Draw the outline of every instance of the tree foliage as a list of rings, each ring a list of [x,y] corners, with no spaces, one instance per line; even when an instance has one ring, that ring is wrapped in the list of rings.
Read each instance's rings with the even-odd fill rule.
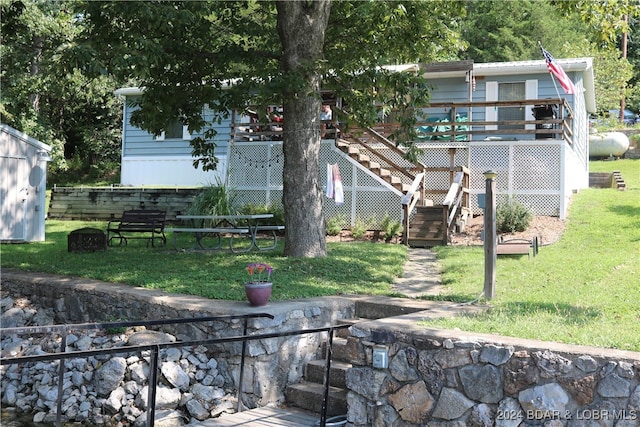
[[[557,57],[575,57],[566,41],[579,42],[585,39],[586,26],[576,19],[566,19],[560,10],[548,1],[530,0],[507,1],[492,0],[488,1],[472,1],[467,4],[468,19],[464,22],[463,35],[469,46],[468,50],[461,56],[479,62],[494,62],[542,59],[538,41]]]
[[[601,56],[622,58],[624,73],[630,63],[632,67],[632,75],[623,86],[616,86],[619,91],[618,98],[618,105],[614,108],[619,108],[619,100],[627,97],[627,105],[636,111],[640,111],[640,59],[640,3],[636,0],[570,0],[557,3],[559,8],[564,11],[567,16],[577,18],[588,25],[591,42],[600,49]],[[606,86],[608,77],[608,70],[603,68],[599,74]],[[623,39],[628,43],[626,59],[622,54]],[[605,104],[609,106],[609,98],[605,97]],[[600,93],[596,92],[599,100]]]
[[[437,59],[452,59],[463,44],[458,36],[458,17],[464,12],[463,1],[411,1],[323,1],[314,2],[203,1],[197,2],[87,2],[82,4],[82,14],[90,24],[89,38],[96,46],[96,60],[106,69],[123,79],[133,78],[145,91],[136,102],[140,107],[131,118],[133,123],[156,134],[177,117],[192,131],[203,131],[205,137],[192,140],[193,154],[204,169],[214,169],[217,164],[211,139],[213,121],[222,119],[231,110],[250,106],[283,105],[286,118],[284,130],[284,204],[287,223],[285,254],[295,256],[324,256],[324,223],[321,217],[322,196],[318,185],[320,135],[319,108],[321,101],[320,89],[330,90],[345,100],[349,112],[340,119],[366,124],[373,123],[392,108],[411,110],[428,99],[428,89],[418,76],[407,73],[393,73],[379,66],[412,60],[427,62]],[[202,113],[205,104],[215,111],[215,117],[209,123]],[[411,118],[403,123],[411,129]]]
[[[626,97],[630,107],[636,111],[640,110],[640,91],[637,86],[640,81],[640,67],[636,66],[640,60],[638,25],[638,3],[630,1],[581,0],[573,1],[529,0],[505,1],[492,0],[488,1],[471,1],[467,3],[467,18],[463,26],[463,36],[470,47],[460,57],[482,62],[492,62],[542,59],[538,41],[557,58],[571,58],[583,56],[593,57],[596,82],[596,98],[599,111],[619,108],[620,99]],[[626,30],[628,41],[628,59],[621,58],[621,37]],[[623,20],[626,13],[629,20]]]
[[[68,168],[67,161],[73,158],[87,173],[92,168],[100,170],[119,161],[121,110],[118,100],[113,97],[112,92],[118,85],[109,76],[87,73],[87,63],[83,62],[82,48],[77,41],[83,29],[82,21],[74,14],[71,2],[38,2],[30,0],[17,1],[4,1],[0,4],[2,17],[0,53],[2,57],[1,81],[2,87],[2,100],[0,106],[3,122],[53,146],[53,172],[61,172]]]
[[[198,2],[90,2],[83,4],[83,12],[91,24],[90,36],[102,66],[122,79],[133,79],[146,90],[138,102],[141,107],[132,117],[133,123],[158,135],[171,119],[180,117],[191,131],[205,130],[211,125],[202,118],[202,105],[209,105],[218,115],[214,120],[224,117],[230,109],[250,105],[283,104],[283,89],[294,91],[305,83],[305,75],[284,74],[282,68],[282,47],[276,28],[276,2],[240,1],[202,1]],[[322,89],[332,90],[345,99],[353,116],[360,122],[371,123],[377,119],[382,104],[385,108],[402,106],[407,92],[424,99],[424,85],[415,90],[415,76],[388,73],[378,67],[385,64],[452,59],[463,45],[458,35],[458,17],[463,11],[462,2],[358,2],[341,1],[333,3],[325,38],[322,61],[309,65],[322,74]],[[211,156],[214,148],[201,139],[193,142],[194,154],[205,168],[216,168]]]

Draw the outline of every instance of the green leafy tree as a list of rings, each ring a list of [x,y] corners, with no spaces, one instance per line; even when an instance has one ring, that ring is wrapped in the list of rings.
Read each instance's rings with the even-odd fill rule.
[[[638,83],[640,79],[640,67],[634,66],[640,59],[637,31],[638,6],[628,1],[606,1],[602,0],[572,1],[523,0],[505,1],[492,0],[488,1],[471,1],[467,3],[467,17],[463,25],[463,35],[470,48],[460,56],[480,62],[491,62],[542,59],[538,41],[557,58],[588,56],[594,58],[595,88],[598,110],[603,111],[619,108],[621,98],[627,98],[629,106],[637,110],[640,106]],[[628,58],[621,57],[620,42],[623,32],[628,34]],[[628,17],[628,24],[623,18],[626,13]]]
[[[615,108],[620,108],[620,101],[628,98],[630,107],[638,112],[640,108],[640,58],[639,37],[640,3],[636,0],[570,0],[557,3],[559,8],[569,16],[577,17],[589,26],[590,40],[598,46],[606,50],[614,49],[619,52],[618,56],[632,64],[633,74],[625,86],[619,87],[618,104]],[[601,75],[604,79],[608,70],[603,70]],[[627,43],[626,56],[623,48],[624,43]]]
[[[73,2],[9,1],[0,2],[0,12],[2,16],[0,52],[2,63],[0,74],[2,89],[0,108],[3,122],[53,146],[53,172],[60,172],[68,169],[68,160],[75,157],[78,169],[103,171],[106,164],[112,167],[119,160],[121,107],[111,93],[118,85],[105,75],[88,75],[86,62],[82,60],[82,49],[77,43],[78,36],[83,30],[83,23],[73,11]],[[72,170],[72,175],[79,175],[80,170]]]
[[[584,43],[583,45],[574,47],[574,51],[580,56],[586,56],[593,57],[594,65],[595,90],[598,110],[608,115],[607,111],[611,109],[618,109],[620,104],[621,95],[628,96],[632,91],[629,82],[633,75],[633,68],[628,60],[620,57],[620,52],[614,48],[599,48],[593,43]]]
[[[576,57],[566,42],[584,40],[586,26],[577,19],[569,19],[563,16],[562,12],[550,2],[545,0],[527,0],[505,1],[500,0],[480,1],[467,2],[467,18],[463,25],[463,35],[469,46],[468,50],[461,55],[479,62],[519,61],[543,58],[537,41],[542,42],[543,46],[557,57]]]
[[[82,14],[90,24],[88,39],[96,46],[97,60],[107,70],[122,79],[134,78],[145,91],[137,102],[141,108],[131,117],[133,123],[154,133],[161,132],[165,124],[178,117],[193,131],[204,130],[204,137],[192,140],[194,163],[208,170],[217,167],[210,125],[202,115],[203,106],[208,105],[216,114],[215,121],[225,116],[230,109],[273,104],[283,105],[285,118],[283,140],[284,159],[283,192],[286,225],[285,256],[316,257],[326,255],[323,203],[319,173],[321,88],[333,91],[345,100],[349,112],[340,119],[367,124],[376,121],[381,113],[393,107],[410,113],[417,104],[424,105],[428,98],[427,86],[418,76],[408,73],[393,73],[379,67],[388,64],[453,58],[462,45],[458,36],[458,18],[463,12],[463,2],[451,1],[412,2],[342,1],[319,0],[288,2],[229,1],[169,2],[87,2],[82,5]],[[403,123],[410,129],[411,119]]]

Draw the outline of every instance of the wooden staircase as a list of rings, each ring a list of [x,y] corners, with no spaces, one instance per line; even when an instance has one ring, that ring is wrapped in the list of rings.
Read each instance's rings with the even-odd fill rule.
[[[414,247],[431,247],[446,244],[448,240],[446,222],[446,215],[441,204],[436,206],[417,206],[409,227],[407,245]]]
[[[381,132],[371,128],[351,129],[347,132],[341,132],[336,140],[336,147],[380,178],[402,193],[406,193],[418,174],[424,171],[426,167],[418,162],[411,162],[405,158],[405,153],[401,150]]]
[[[372,128],[357,128],[344,132],[340,131],[334,142],[337,148],[398,191],[403,194],[403,207],[405,211],[403,241],[410,246],[429,247],[448,244],[453,225],[458,226],[464,221],[469,213],[468,182],[468,171],[464,168],[429,168],[418,162],[411,162],[405,158],[405,153],[386,137],[383,127],[377,130]],[[441,171],[445,170],[451,173],[452,185],[443,204],[434,206],[432,201],[426,199],[425,178],[427,171]],[[453,175],[457,171],[463,175]]]

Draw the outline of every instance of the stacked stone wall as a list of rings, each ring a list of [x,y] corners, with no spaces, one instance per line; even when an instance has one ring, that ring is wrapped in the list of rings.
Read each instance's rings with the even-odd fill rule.
[[[610,426],[621,427],[640,426],[640,353],[517,339],[497,336],[420,328],[415,318],[406,324],[398,317],[392,322],[370,322],[352,327],[349,342],[353,367],[347,374],[349,422],[352,427],[377,426],[489,426],[510,427],[535,425],[554,426]],[[385,349],[388,353],[388,368],[373,368],[373,349]]]
[[[67,340],[67,351],[82,351],[130,345],[153,344],[155,339],[165,342],[193,341],[244,336],[243,319],[231,319],[208,322],[195,322],[197,317],[267,313],[275,317],[249,319],[247,335],[269,334],[334,326],[340,318],[353,317],[354,303],[344,298],[329,298],[312,305],[299,301],[253,308],[246,302],[220,301],[82,279],[6,271],[2,275],[2,316],[0,320],[3,328],[39,325],[68,324],[70,330]],[[161,350],[159,361],[161,371],[157,392],[157,408],[164,418],[182,420],[191,418],[204,419],[235,411],[241,360],[242,341]],[[66,361],[63,413],[66,420],[97,424],[119,422],[144,425],[148,384],[149,354],[125,352]],[[326,332],[252,340],[247,341],[244,373],[241,397],[243,408],[283,404],[285,387],[292,382],[302,381],[304,363],[319,358]],[[56,409],[58,361],[50,361],[27,366],[7,365],[0,369],[3,408],[13,407],[22,412],[34,413],[36,421],[51,421]],[[3,334],[1,356],[7,358],[30,354],[62,352],[60,334],[33,337]],[[154,331],[136,329],[125,334],[77,330],[71,324],[191,318],[192,322],[153,327]]]

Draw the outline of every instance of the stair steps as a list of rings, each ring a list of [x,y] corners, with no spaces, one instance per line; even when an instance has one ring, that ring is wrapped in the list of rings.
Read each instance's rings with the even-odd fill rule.
[[[332,341],[330,373],[329,378],[329,399],[327,405],[327,416],[343,415],[347,413],[347,401],[346,372],[352,367],[351,360],[365,360],[361,347],[357,339],[350,337],[348,328],[343,328],[335,331],[335,335]],[[428,310],[432,307],[438,308],[442,303],[430,301],[412,300],[401,298],[386,298],[381,301],[379,297],[368,298],[364,297],[359,299],[356,303],[356,311],[357,317],[349,319],[342,319],[337,322],[338,325],[352,325],[363,322]],[[326,356],[326,346],[323,352],[323,358],[308,362],[304,368],[304,381],[288,386],[285,392],[287,405],[296,407],[321,414],[324,387]]]
[[[377,155],[376,148],[365,144],[369,142],[376,143],[376,138],[366,128],[358,131],[344,134],[334,142],[336,147],[394,188],[404,194],[410,190],[413,179],[399,173],[394,174],[391,170],[373,160],[382,157]],[[418,206],[409,226],[407,244],[413,247],[430,247],[448,244],[448,229],[444,215],[444,206]],[[465,217],[462,216],[455,224],[459,232],[465,227]],[[419,172],[423,170],[414,166],[406,168],[406,172]],[[426,205],[428,203],[425,199],[422,203]]]
[[[363,153],[361,148],[357,148],[359,144],[352,144],[345,140],[336,140],[336,147],[363,166],[401,192],[406,192],[410,186],[410,183],[404,183],[401,178],[393,175],[390,170],[382,167],[380,163],[373,161],[369,155]]]
[[[287,400],[287,404],[311,411],[315,413],[320,414],[322,410],[322,404],[323,400],[324,388],[322,384],[304,381],[304,382],[288,386],[285,393]],[[327,405],[327,416],[342,415],[347,413],[347,389],[329,386],[329,397]]]
[[[443,217],[443,206],[417,206],[415,215],[411,222],[408,234],[408,245],[414,247],[431,247],[446,244],[446,224]]]

